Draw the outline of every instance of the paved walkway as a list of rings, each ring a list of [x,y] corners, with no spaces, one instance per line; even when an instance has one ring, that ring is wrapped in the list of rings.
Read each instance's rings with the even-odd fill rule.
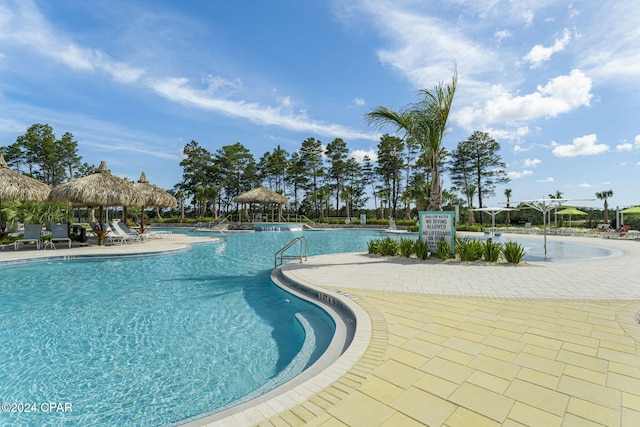
[[[360,254],[345,254],[314,257],[304,264],[290,263],[283,268],[286,276],[301,283],[318,285],[336,294],[352,294],[372,319],[371,340],[361,359],[339,379],[309,399],[259,424],[264,426],[299,425],[339,426],[587,426],[640,426],[640,327],[634,319],[640,310],[640,241],[576,239],[577,242],[607,246],[623,252],[623,256],[608,259],[518,266],[484,266],[378,258]]]

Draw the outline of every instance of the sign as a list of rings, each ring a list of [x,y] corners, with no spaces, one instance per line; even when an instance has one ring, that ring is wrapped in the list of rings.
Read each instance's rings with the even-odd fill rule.
[[[455,234],[455,225],[454,227],[455,212],[451,211],[419,211],[419,234],[422,241],[427,243],[430,251],[437,252],[437,243],[443,237],[450,245],[450,253],[454,254]]]

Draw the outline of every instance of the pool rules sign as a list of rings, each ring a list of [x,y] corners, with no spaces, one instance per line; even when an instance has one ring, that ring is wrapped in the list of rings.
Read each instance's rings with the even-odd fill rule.
[[[455,223],[454,225],[455,212],[449,211],[419,211],[419,234],[423,242],[428,242],[429,251],[433,252],[437,252],[437,242],[443,237],[450,245],[452,254],[454,250],[455,238]]]

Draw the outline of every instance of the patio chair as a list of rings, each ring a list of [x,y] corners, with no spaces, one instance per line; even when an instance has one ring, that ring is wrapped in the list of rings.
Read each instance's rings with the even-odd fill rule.
[[[41,235],[42,228],[41,224],[25,224],[24,234],[23,238],[15,241],[14,244],[15,250],[17,250],[25,244],[31,242],[36,242],[36,248],[39,249],[43,241]]]
[[[114,233],[114,237],[116,237],[126,243],[136,242],[140,242],[143,238],[137,233],[135,233],[119,221],[118,222],[114,221],[112,228],[112,232]]]
[[[119,221],[113,224],[116,229],[123,234],[133,241],[141,241],[145,239],[146,237],[138,232],[131,229],[125,224]]]
[[[68,228],[67,224],[54,224],[52,227],[52,236],[50,241],[53,243],[60,241],[64,241],[68,242],[68,247],[71,248],[71,240],[68,234]]]

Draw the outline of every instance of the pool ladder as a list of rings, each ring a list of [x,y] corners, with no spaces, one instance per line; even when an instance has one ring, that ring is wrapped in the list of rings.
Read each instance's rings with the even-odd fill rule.
[[[278,260],[282,266],[284,259],[298,259],[303,263],[303,256],[306,261],[308,258],[308,242],[305,236],[299,236],[294,239],[288,243],[282,248],[275,253],[274,258],[274,267],[278,267]],[[300,251],[299,255],[285,255],[285,252],[297,243],[299,243],[300,247]]]

